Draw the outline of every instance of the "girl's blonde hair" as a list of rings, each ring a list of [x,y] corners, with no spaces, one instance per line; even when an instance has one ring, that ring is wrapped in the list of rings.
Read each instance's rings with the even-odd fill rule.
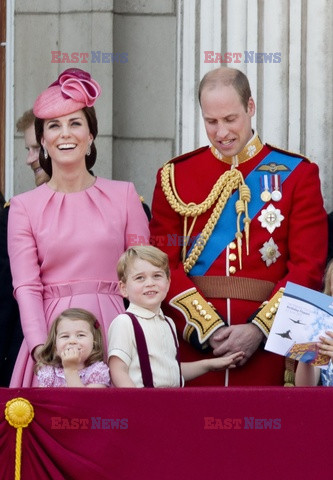
[[[74,321],[81,320],[85,321],[89,324],[91,332],[93,336],[93,349],[90,355],[85,362],[85,367],[86,367],[96,362],[103,360],[104,354],[103,341],[101,329],[99,323],[94,315],[89,311],[79,308],[71,308],[62,312],[53,322],[46,341],[40,353],[40,355],[35,367],[36,372],[42,365],[49,365],[57,367],[61,367],[62,365],[61,359],[56,352],[56,339],[58,326],[61,320],[66,319]]]
[[[332,285],[333,267],[333,259],[327,264],[324,277],[324,289],[323,293],[332,296],[333,294],[331,286]]]
[[[118,279],[124,283],[127,281],[127,272],[128,268],[135,259],[140,259],[148,262],[157,267],[162,269],[165,273],[168,279],[170,278],[170,274],[169,263],[167,254],[166,254],[159,249],[153,246],[147,245],[149,246],[137,246],[128,248],[121,256],[119,260],[117,265],[117,269]]]

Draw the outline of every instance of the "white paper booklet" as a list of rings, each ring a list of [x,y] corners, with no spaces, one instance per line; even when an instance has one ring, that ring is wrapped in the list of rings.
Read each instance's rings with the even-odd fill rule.
[[[329,361],[329,357],[324,355],[320,355],[316,345],[320,336],[324,336],[327,330],[333,331],[333,297],[324,294],[288,281],[270,333],[265,346],[266,350],[304,362],[319,366],[326,365]]]

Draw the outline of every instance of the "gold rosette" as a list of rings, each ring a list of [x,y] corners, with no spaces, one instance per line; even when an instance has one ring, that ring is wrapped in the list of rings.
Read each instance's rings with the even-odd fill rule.
[[[23,398],[18,397],[11,400],[6,403],[5,413],[5,417],[9,424],[13,427],[17,429],[16,436],[15,470],[15,480],[19,480],[21,477],[21,460],[22,448],[21,450],[22,442],[22,429],[28,426],[34,417],[34,411],[33,407],[29,401]]]

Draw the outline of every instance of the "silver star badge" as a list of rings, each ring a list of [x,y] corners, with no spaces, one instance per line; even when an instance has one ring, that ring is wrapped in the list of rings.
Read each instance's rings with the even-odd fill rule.
[[[267,267],[269,267],[271,264],[276,262],[277,258],[281,256],[281,253],[279,252],[278,247],[275,243],[272,237],[268,241],[264,243],[262,248],[258,250],[261,254],[261,257],[263,261],[265,261]]]
[[[269,233],[273,233],[275,229],[276,228],[281,226],[281,222],[283,221],[284,217],[279,209],[276,209],[271,203],[267,208],[262,210],[261,214],[258,218],[258,219],[261,223],[262,227],[267,229]]]

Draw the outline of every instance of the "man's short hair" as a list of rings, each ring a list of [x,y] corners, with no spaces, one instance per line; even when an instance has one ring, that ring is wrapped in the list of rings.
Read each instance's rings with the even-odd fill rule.
[[[21,117],[18,120],[16,124],[17,131],[22,133],[26,130],[33,124],[35,120],[35,116],[32,109],[25,111]]]
[[[205,88],[212,90],[220,86],[233,86],[239,95],[242,103],[247,112],[249,99],[252,95],[249,83],[247,76],[237,69],[224,67],[221,67],[216,69],[212,70],[205,74],[200,83],[198,92],[199,102],[201,105],[201,98],[202,90]]]

